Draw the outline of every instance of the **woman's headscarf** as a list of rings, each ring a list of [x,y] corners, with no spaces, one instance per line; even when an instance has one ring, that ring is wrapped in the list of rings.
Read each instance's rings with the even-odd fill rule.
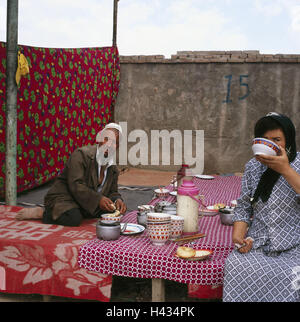
[[[270,118],[278,123],[278,128],[281,128],[285,136],[286,144],[286,150],[288,158],[290,163],[295,159],[297,154],[296,145],[296,141],[295,128],[293,123],[288,117],[284,115],[271,112],[257,122],[254,135],[256,137],[260,136],[270,130],[273,130],[274,128],[270,129],[266,128],[263,134],[257,134],[257,130],[259,123],[262,123],[266,118]],[[272,192],[273,188],[277,181],[280,176],[280,174],[268,167],[267,169],[262,175],[255,192],[252,203],[255,203],[260,197],[263,202],[265,202],[268,200]]]

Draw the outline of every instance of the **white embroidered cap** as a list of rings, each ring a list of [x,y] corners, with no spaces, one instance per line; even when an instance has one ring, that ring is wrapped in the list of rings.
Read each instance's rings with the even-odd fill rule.
[[[122,129],[120,125],[116,123],[111,123],[107,124],[104,128],[105,129],[103,129],[97,133],[96,138],[96,143],[100,143],[100,141],[101,137],[100,137],[102,132],[105,130],[110,129],[115,129],[119,131],[119,135],[121,140],[122,134]]]

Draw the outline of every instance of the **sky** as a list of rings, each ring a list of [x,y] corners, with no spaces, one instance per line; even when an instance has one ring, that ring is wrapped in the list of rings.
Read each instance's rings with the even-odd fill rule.
[[[120,0],[118,7],[118,22],[117,43],[120,55],[164,55],[167,59],[178,51],[245,50],[258,50],[264,54],[300,54],[300,0]],[[113,20],[113,0],[19,0],[18,44],[42,47],[67,48],[98,47],[112,46]],[[0,41],[6,41],[6,6],[7,0],[0,0]]]

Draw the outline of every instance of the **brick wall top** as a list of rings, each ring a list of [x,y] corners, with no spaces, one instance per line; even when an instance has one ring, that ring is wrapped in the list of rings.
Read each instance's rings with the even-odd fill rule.
[[[177,54],[171,56],[171,58],[167,58],[163,55],[147,55],[125,56],[120,55],[120,62],[123,63],[300,63],[300,55],[294,54],[260,54],[260,52],[255,50],[251,50],[247,51],[178,51]]]

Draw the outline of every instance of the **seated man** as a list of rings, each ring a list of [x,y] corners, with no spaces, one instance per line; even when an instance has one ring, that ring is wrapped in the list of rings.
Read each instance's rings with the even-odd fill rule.
[[[71,155],[62,172],[56,179],[53,185],[49,190],[44,199],[45,209],[41,207],[25,208],[19,211],[16,217],[17,220],[32,219],[42,219],[43,223],[48,224],[55,224],[67,226],[79,226],[83,218],[95,218],[99,217],[106,212],[111,212],[117,209],[122,215],[126,210],[126,206],[118,192],[118,172],[117,168],[113,163],[114,155],[119,146],[119,139],[122,134],[122,129],[118,124],[110,123],[101,131],[96,135],[96,145],[90,146],[86,146],[76,149]]]

